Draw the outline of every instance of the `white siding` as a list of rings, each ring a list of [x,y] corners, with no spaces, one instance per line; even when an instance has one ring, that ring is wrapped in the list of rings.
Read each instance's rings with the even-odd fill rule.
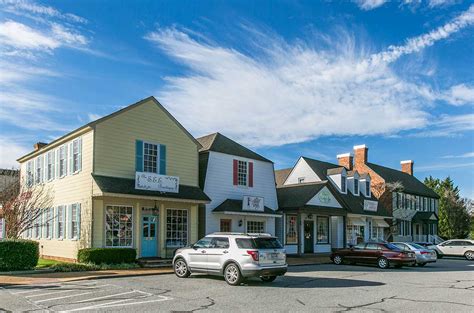
[[[308,201],[307,205],[314,205],[328,207],[338,208],[342,208],[342,207],[332,194],[327,187],[325,187],[317,193],[313,198]],[[326,201],[328,202],[323,202]]]
[[[316,175],[316,174],[307,163],[303,158],[300,158],[295,166],[287,178],[284,184],[285,185],[298,184],[299,180],[299,178],[304,178],[304,182],[306,183],[311,182],[318,182],[322,180],[321,178]]]
[[[210,151],[209,155],[204,192],[210,197],[211,201],[206,207],[206,234],[216,231],[219,231],[221,218],[232,219],[232,231],[244,231],[245,221],[240,229],[238,226],[238,221],[244,218],[240,216],[218,214],[213,214],[212,210],[227,199],[243,200],[243,196],[258,196],[264,198],[264,205],[277,211],[278,207],[276,193],[273,163],[249,159],[221,153]],[[233,186],[233,160],[237,159],[254,163],[253,168],[253,187]],[[267,232],[275,234],[274,217],[265,219]],[[246,220],[259,220],[262,218],[246,216]]]

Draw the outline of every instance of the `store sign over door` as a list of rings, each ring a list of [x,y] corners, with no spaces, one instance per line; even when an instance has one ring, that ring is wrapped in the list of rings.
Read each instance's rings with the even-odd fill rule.
[[[252,211],[263,212],[264,210],[264,198],[262,197],[248,196],[244,196],[243,199],[243,205],[242,209],[245,211]]]
[[[365,200],[364,201],[364,211],[376,212],[378,207],[378,203],[377,201]]]
[[[179,177],[170,176],[153,173],[143,172],[136,172],[135,185],[135,189],[157,191],[163,192],[178,193],[179,191]]]

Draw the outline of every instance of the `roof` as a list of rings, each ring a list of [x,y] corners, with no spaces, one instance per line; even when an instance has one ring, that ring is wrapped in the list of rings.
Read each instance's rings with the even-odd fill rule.
[[[242,200],[228,199],[226,199],[213,210],[213,212],[218,213],[228,212],[243,213],[260,214],[269,215],[267,214],[276,215],[280,215],[270,208],[264,206],[264,210],[263,212],[248,210],[243,210]]]
[[[332,168],[327,170],[327,175],[334,175],[343,173],[343,172],[345,168],[343,167],[339,167],[337,168]]]
[[[199,147],[201,147],[201,144],[180,124],[158,101],[155,97],[151,96],[137,102],[123,108],[110,114],[88,123],[56,139],[37,150],[35,150],[17,159],[19,161],[32,155],[42,150],[48,149],[52,145],[75,133],[88,128],[94,128],[98,124],[109,119],[125,112],[149,101],[153,101],[190,139]]]
[[[393,169],[372,163],[367,163],[367,166],[374,171],[384,179],[386,183],[391,183],[400,182],[403,186],[403,191],[407,193],[423,196],[435,198],[439,198],[438,194],[437,194],[414,176],[403,172],[398,170]]]
[[[202,148],[201,147],[200,152],[204,152],[211,151],[223,153],[266,162],[273,163],[273,162],[266,158],[247,148],[225,136],[217,132],[203,137],[197,138],[197,141],[201,144]]]
[[[321,180],[324,180],[327,175],[327,171],[330,169],[338,168],[342,167],[340,165],[322,161],[313,159],[306,157],[302,157],[312,169]]]
[[[302,207],[306,205],[315,195],[327,185],[327,181],[321,181],[323,182],[297,184],[281,186],[277,188],[277,192],[278,204],[279,208],[293,208]]]
[[[275,181],[277,186],[279,186],[283,185],[285,181],[291,172],[292,170],[292,168],[286,168],[288,169],[283,169],[277,170],[273,173],[275,173]]]
[[[179,185],[179,193],[162,192],[156,191],[135,189],[135,179],[112,177],[92,174],[93,178],[103,193],[108,193],[125,194],[132,195],[147,196],[163,198],[182,199],[209,202],[210,198],[197,186]]]
[[[419,221],[420,222],[428,222],[435,223],[438,221],[438,217],[436,213],[434,212],[415,212],[417,213],[413,216],[412,221],[413,222]],[[434,214],[435,220],[431,219],[431,218]]]

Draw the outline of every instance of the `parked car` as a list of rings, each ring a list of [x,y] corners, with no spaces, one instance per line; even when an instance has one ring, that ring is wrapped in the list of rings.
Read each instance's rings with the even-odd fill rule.
[[[437,245],[433,245],[428,248],[435,250],[438,258],[442,258],[444,256],[464,256],[468,260],[474,260],[474,240],[466,239],[451,239],[453,240],[448,240]]]
[[[385,269],[392,265],[396,267],[401,267],[405,265],[412,265],[416,262],[414,253],[412,252],[403,251],[396,246],[390,243],[360,243],[351,248],[338,250],[332,253],[330,257],[334,264],[338,265],[347,262],[353,264],[358,263],[375,264],[380,268]]]
[[[227,283],[231,285],[238,285],[245,279],[251,277],[260,277],[263,282],[271,282],[275,280],[277,276],[282,276],[287,272],[286,253],[278,239],[268,234],[221,233],[214,233],[203,238],[189,247],[182,248],[177,250],[173,259],[173,265],[175,274],[180,278],[185,278],[194,273],[204,273],[216,275],[223,275]]]
[[[396,242],[391,243],[396,246],[402,250],[403,251],[410,251],[415,253],[416,263],[416,265],[420,266],[424,266],[428,263],[432,263],[437,261],[437,256],[435,251],[427,248],[418,244],[414,243]]]

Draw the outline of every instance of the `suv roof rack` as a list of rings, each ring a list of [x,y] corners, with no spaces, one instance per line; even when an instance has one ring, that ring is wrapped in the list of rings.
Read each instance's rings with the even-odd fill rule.
[[[272,237],[274,236],[268,233],[251,233],[233,232],[214,232],[208,235],[234,235],[251,236],[261,236]]]

